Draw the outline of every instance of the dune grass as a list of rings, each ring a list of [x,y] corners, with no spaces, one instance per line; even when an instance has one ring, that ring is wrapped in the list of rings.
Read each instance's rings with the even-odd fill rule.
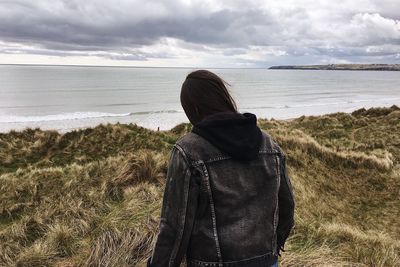
[[[143,266],[150,254],[157,234],[159,217],[169,152],[176,139],[191,129],[189,124],[180,124],[170,131],[156,132],[130,124],[109,124],[62,134],[34,129],[0,134],[0,266]],[[289,172],[294,187],[296,202],[296,225],[280,261],[282,266],[400,266],[400,109],[395,106],[389,108],[360,109],[352,113],[337,113],[320,116],[305,116],[292,120],[272,120],[258,119],[259,126],[273,136],[286,152]]]

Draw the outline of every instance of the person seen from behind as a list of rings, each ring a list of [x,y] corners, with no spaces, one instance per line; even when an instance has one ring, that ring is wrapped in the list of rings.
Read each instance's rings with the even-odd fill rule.
[[[169,160],[158,235],[151,255],[147,262],[149,267],[179,266],[185,257],[188,267],[218,266],[245,267],[278,266],[278,257],[284,249],[285,243],[294,224],[294,197],[286,166],[286,155],[274,139],[266,132],[258,127],[256,115],[248,112],[242,113],[238,111],[234,100],[227,89],[227,83],[215,73],[205,70],[197,70],[188,74],[182,85],[180,97],[182,107],[192,126],[192,130],[178,139],[172,149]]]

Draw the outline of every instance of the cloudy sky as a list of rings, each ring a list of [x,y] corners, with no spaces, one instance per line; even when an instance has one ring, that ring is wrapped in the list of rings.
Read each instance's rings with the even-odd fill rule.
[[[229,0],[225,1],[213,0],[84,0],[0,0],[0,63],[15,64],[72,64],[93,65],[207,67],[267,67],[272,65],[293,64],[350,63],[400,63],[400,5],[398,0],[320,0]]]

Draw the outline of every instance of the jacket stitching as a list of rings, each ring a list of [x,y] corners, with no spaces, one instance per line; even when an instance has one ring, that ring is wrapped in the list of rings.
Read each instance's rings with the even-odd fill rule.
[[[224,261],[223,264],[231,264],[242,263],[251,260],[259,259],[260,258],[264,258],[273,255],[273,254],[269,252],[264,254],[263,254],[240,260],[232,261]],[[203,264],[209,266],[215,266],[221,263],[219,262],[210,262],[202,261],[194,259],[188,259],[189,262],[196,264]]]
[[[204,162],[208,163],[212,163],[211,162],[223,160],[233,158],[229,156],[219,156],[221,157],[217,157],[209,159]]]
[[[259,153],[264,154],[275,154],[280,152],[275,149],[266,149],[264,150],[260,150]]]
[[[192,164],[193,167],[197,167],[201,165],[203,161],[201,160],[196,160],[198,161],[193,161]]]
[[[233,158],[230,156],[218,156],[220,157],[211,158],[207,160],[203,161],[206,163],[211,163],[217,161],[231,159]],[[259,154],[270,154],[272,155],[277,154],[280,152],[276,150],[261,150],[260,149]],[[198,161],[195,162],[198,163]]]
[[[273,242],[272,245],[275,256],[278,252],[277,249],[277,224],[279,208],[279,200],[280,180],[280,174],[281,176],[280,170],[280,166],[279,155],[276,155],[275,160],[276,158],[276,162],[277,182],[276,200],[276,204],[273,221],[274,233],[274,235],[272,241]]]
[[[217,254],[219,261],[219,263],[223,263],[222,258],[221,252],[218,235],[216,221],[216,217],[214,203],[213,201],[211,188],[209,178],[208,171],[203,161],[202,165],[205,178],[208,192],[210,203],[211,214],[212,216],[213,230],[214,238],[216,246]]]
[[[179,145],[178,144],[174,144],[174,148],[175,146],[181,153],[184,159],[188,166],[191,166],[190,161],[189,162],[188,157],[186,153],[183,148]]]

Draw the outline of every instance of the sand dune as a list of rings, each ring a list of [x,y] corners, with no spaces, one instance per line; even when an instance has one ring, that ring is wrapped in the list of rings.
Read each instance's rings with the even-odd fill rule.
[[[156,236],[169,152],[176,139],[190,129],[188,124],[180,124],[170,131],[156,132],[130,124],[110,124],[61,134],[55,131],[43,131],[39,129],[30,129],[20,132],[13,131],[0,135],[0,266],[142,266],[149,255]],[[281,260],[281,266],[400,266],[400,199],[400,109],[394,106],[390,108],[361,109],[350,113],[337,113],[320,116],[308,116],[286,121],[258,119],[260,127],[271,134],[281,145],[288,157],[287,163],[294,188],[296,201],[296,224]]]

